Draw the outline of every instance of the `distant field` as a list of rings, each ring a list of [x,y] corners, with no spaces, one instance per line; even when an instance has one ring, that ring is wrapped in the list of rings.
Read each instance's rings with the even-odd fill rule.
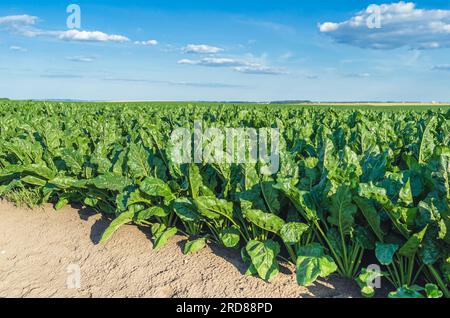
[[[416,112],[433,111],[441,111],[446,112],[450,110],[450,103],[376,103],[372,102],[364,103],[361,102],[355,103],[272,103],[216,102],[174,101],[99,101],[95,102],[75,101],[26,101],[0,100],[0,105],[8,105],[8,107],[21,106],[40,108],[50,106],[57,106],[66,105],[72,108],[83,108],[87,107],[94,108],[124,107],[127,109],[145,109],[151,112],[168,110],[175,111],[175,109],[195,109],[204,111],[208,108],[214,110],[218,109],[227,110],[252,110],[276,112],[284,110],[289,111],[294,111],[300,109],[321,110],[325,110],[329,109],[341,111],[345,110],[352,111],[358,110],[363,111],[386,112],[405,112],[412,111]]]

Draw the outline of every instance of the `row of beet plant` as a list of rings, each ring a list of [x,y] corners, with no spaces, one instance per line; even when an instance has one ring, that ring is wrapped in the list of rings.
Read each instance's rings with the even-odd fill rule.
[[[431,109],[427,111],[401,110],[388,111],[267,105],[165,104],[81,104],[30,102],[1,102],[0,110],[0,197],[11,198],[32,191],[42,203],[53,202],[57,210],[68,204],[78,203],[103,213],[113,220],[100,239],[105,243],[122,224],[134,223],[147,228],[151,232],[154,248],[159,249],[176,233],[187,236],[184,253],[194,253],[210,242],[240,251],[248,273],[269,281],[278,274],[280,260],[295,265],[298,284],[307,286],[332,274],[356,280],[364,296],[371,297],[377,291],[373,282],[378,279],[392,287],[391,297],[450,297],[450,111],[446,109]],[[171,132],[180,127],[192,129],[193,120],[200,120],[204,126],[224,129],[228,127],[277,128],[280,132],[280,168],[272,175],[261,174],[260,163],[194,163],[176,164],[171,156]]]

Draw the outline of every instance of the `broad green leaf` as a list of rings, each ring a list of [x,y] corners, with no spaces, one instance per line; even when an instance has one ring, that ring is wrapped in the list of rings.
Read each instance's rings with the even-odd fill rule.
[[[186,254],[194,253],[202,249],[206,246],[206,238],[205,237],[199,238],[198,239],[186,242],[184,249],[184,254],[188,255]]]
[[[71,170],[74,174],[79,174],[81,173],[83,169],[84,161],[83,155],[79,152],[72,148],[67,148],[62,150],[61,155],[62,159]]]
[[[167,243],[168,239],[175,235],[177,232],[177,228],[175,227],[170,227],[172,228],[168,228],[163,231],[160,231],[156,232],[154,243],[153,247],[156,251],[160,249]]]
[[[318,220],[318,216],[317,211],[315,207],[310,193],[306,191],[302,191],[297,188],[290,182],[286,181],[287,182],[277,183],[274,187],[282,191],[289,199],[294,205],[299,212],[307,220],[312,222],[313,221]]]
[[[266,213],[260,210],[251,209],[244,211],[244,215],[247,220],[259,227],[265,230],[275,233],[279,233],[282,227],[286,223],[281,218],[274,214],[270,213]]]
[[[188,222],[198,222],[202,220],[202,218],[198,213],[195,206],[189,199],[185,198],[180,198],[173,201],[172,202],[172,207],[175,212],[179,218],[183,221]]]
[[[52,179],[55,175],[55,171],[41,164],[31,164],[24,167],[23,172],[24,174],[28,174],[36,176],[42,178],[49,180],[47,179]]]
[[[250,240],[246,246],[246,250],[251,260],[251,261],[259,276],[261,278],[268,281],[277,275],[279,271],[277,262],[276,258],[280,250],[279,244],[273,240],[260,241]]]
[[[87,184],[88,180],[80,180],[75,178],[64,176],[56,176],[56,177],[48,181],[48,183],[57,186],[57,187],[62,189],[73,188],[83,188]]]
[[[37,186],[41,186],[42,187],[46,185],[47,181],[40,178],[29,175],[22,178],[21,179],[22,182],[33,185]]]
[[[388,265],[392,264],[393,260],[394,253],[398,250],[399,246],[397,244],[393,244],[389,243],[389,244],[377,242],[376,244],[375,253],[376,257],[381,264],[384,265]]]
[[[279,234],[285,244],[289,245],[293,245],[299,243],[301,239],[303,233],[305,233],[309,228],[309,226],[303,223],[297,222],[290,222],[282,225],[281,229],[279,230]]]
[[[264,181],[260,183],[261,189],[265,201],[269,209],[272,213],[278,214],[280,209],[280,203],[278,198],[279,194],[278,190],[274,187],[275,183],[276,182],[270,181]]]
[[[148,208],[138,212],[135,217],[136,220],[147,220],[154,216],[159,217],[165,217],[170,213],[161,207],[155,206],[152,207]]]
[[[443,194],[450,202],[450,155],[441,154],[439,158],[439,162],[437,170],[434,174],[434,183],[436,190]]]
[[[370,226],[372,230],[379,240],[382,241],[384,236],[383,230],[381,228],[381,223],[380,216],[376,209],[373,205],[369,200],[354,196],[353,200],[356,203],[365,219]]]
[[[399,249],[399,254],[403,256],[409,257],[413,257],[417,252],[422,242],[428,227],[426,226],[423,230],[418,233],[416,233],[410,237],[406,243]]]
[[[106,242],[117,229],[124,224],[131,222],[133,218],[134,214],[134,212],[125,212],[123,213],[122,213],[112,221],[108,227],[104,232],[99,242],[99,243],[103,243]]]
[[[296,271],[297,283],[302,286],[308,286],[312,284],[319,276],[325,278],[338,269],[332,258],[324,254],[323,248],[320,244],[316,243],[312,243],[305,246],[300,247],[297,252]]]
[[[150,171],[149,160],[149,154],[142,144],[137,145],[133,143],[129,146],[129,150],[127,158],[127,164],[129,168],[131,175],[135,178],[141,178],[149,176]]]
[[[435,145],[434,138],[434,132],[437,122],[437,116],[433,116],[430,120],[426,126],[424,130],[421,138],[419,151],[418,158],[419,163],[425,163],[430,159],[433,154],[434,149]]]
[[[92,197],[85,197],[83,201],[83,203],[87,206],[95,207],[98,203],[100,201],[96,198]]]
[[[373,234],[369,227],[364,227],[357,225],[355,231],[356,235],[354,237],[361,247],[362,246],[364,249],[369,250],[374,250],[375,248],[376,238]]]
[[[147,194],[151,196],[156,196],[163,197],[168,201],[175,199],[175,197],[170,188],[165,182],[160,179],[156,178],[148,177],[141,182],[140,186],[140,190]]]
[[[167,227],[165,224],[161,223],[153,223],[151,227],[152,238],[155,239],[163,233],[167,228]]]
[[[126,187],[131,184],[131,180],[127,178],[122,176],[106,175],[100,175],[93,179],[89,180],[89,182],[88,183],[93,185],[99,189],[102,189],[114,191],[121,191]]]
[[[203,184],[202,179],[199,168],[197,165],[191,164],[188,167],[188,175],[187,175],[189,183],[190,190],[192,198],[195,198],[200,195],[200,189],[202,188]]]
[[[419,254],[423,263],[426,265],[432,265],[437,262],[440,257],[442,253],[440,248],[438,244],[435,239],[430,236],[426,235],[423,241],[423,243],[422,247],[419,251]]]
[[[61,196],[58,200],[56,204],[55,205],[55,210],[58,210],[62,208],[68,204],[69,204],[69,199],[67,197],[63,196]]]
[[[385,204],[389,202],[389,198],[387,196],[386,190],[383,188],[375,186],[373,183],[361,183],[359,186],[358,191],[359,195],[364,198],[369,199],[373,199],[380,203],[381,204]]]
[[[246,250],[246,246],[243,246],[241,249],[241,257],[244,264],[247,265],[247,269],[245,273],[246,276],[256,276],[258,273],[256,269],[252,263],[249,255]]]
[[[411,183],[409,178],[407,182],[400,190],[399,195],[399,202],[404,204],[406,206],[412,206],[413,204],[413,197],[411,187]]]
[[[222,216],[231,219],[233,215],[233,206],[232,202],[227,201],[223,199],[217,199],[216,197],[208,196],[201,196],[194,199],[194,201],[198,211],[204,216],[211,219],[216,219]]]
[[[241,234],[238,227],[237,226],[233,226],[220,230],[219,233],[219,237],[221,241],[224,246],[229,248],[233,248],[238,246],[240,241],[240,236]]]
[[[353,231],[354,221],[354,217],[357,211],[356,206],[352,202],[352,196],[351,192],[349,188],[344,186],[340,186],[337,191],[331,198],[330,215],[328,218],[329,223],[337,226],[343,235],[349,234]]]

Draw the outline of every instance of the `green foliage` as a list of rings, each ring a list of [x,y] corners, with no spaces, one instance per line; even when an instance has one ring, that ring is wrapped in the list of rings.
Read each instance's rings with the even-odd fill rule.
[[[305,285],[312,284],[319,277],[326,277],[333,273],[357,280],[364,296],[372,296],[375,290],[366,283],[373,273],[361,268],[362,257],[376,259],[383,269],[382,277],[393,284],[392,297],[421,296],[426,297],[450,296],[450,113],[449,109],[425,108],[371,109],[367,107],[222,104],[134,103],[65,103],[0,101],[0,198],[30,205],[52,202],[57,210],[72,202],[86,205],[110,218],[111,222],[100,240],[105,243],[122,224],[135,223],[150,231],[155,249],[159,249],[177,232],[192,238],[186,245],[185,253],[192,253],[204,247],[207,240],[228,248],[239,249],[248,273],[269,280],[278,273],[278,260],[288,258],[296,267],[297,282]],[[203,128],[274,127],[280,130],[280,166],[278,172],[269,176],[261,174],[261,163],[206,163],[176,164],[171,156],[172,149],[171,134],[177,127],[191,130],[195,119],[202,119]],[[422,289],[413,287],[416,281],[428,284]]]

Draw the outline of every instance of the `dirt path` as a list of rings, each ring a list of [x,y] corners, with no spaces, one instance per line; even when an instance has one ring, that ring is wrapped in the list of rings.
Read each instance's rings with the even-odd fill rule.
[[[9,203],[0,201],[0,297],[312,297],[358,297],[359,293],[354,283],[350,281],[333,278],[326,282],[323,281],[308,289],[297,286],[294,275],[287,268],[271,282],[267,283],[257,278],[244,276],[245,267],[240,260],[238,252],[225,250],[215,246],[210,246],[194,254],[186,256],[181,253],[184,237],[176,236],[159,252],[152,251],[152,245],[145,232],[135,226],[122,226],[105,245],[96,245],[102,232],[107,226],[109,222],[97,214],[68,207],[56,212],[49,204],[33,210],[15,207]],[[77,265],[80,270],[80,288],[68,288],[67,281],[77,276]]]

